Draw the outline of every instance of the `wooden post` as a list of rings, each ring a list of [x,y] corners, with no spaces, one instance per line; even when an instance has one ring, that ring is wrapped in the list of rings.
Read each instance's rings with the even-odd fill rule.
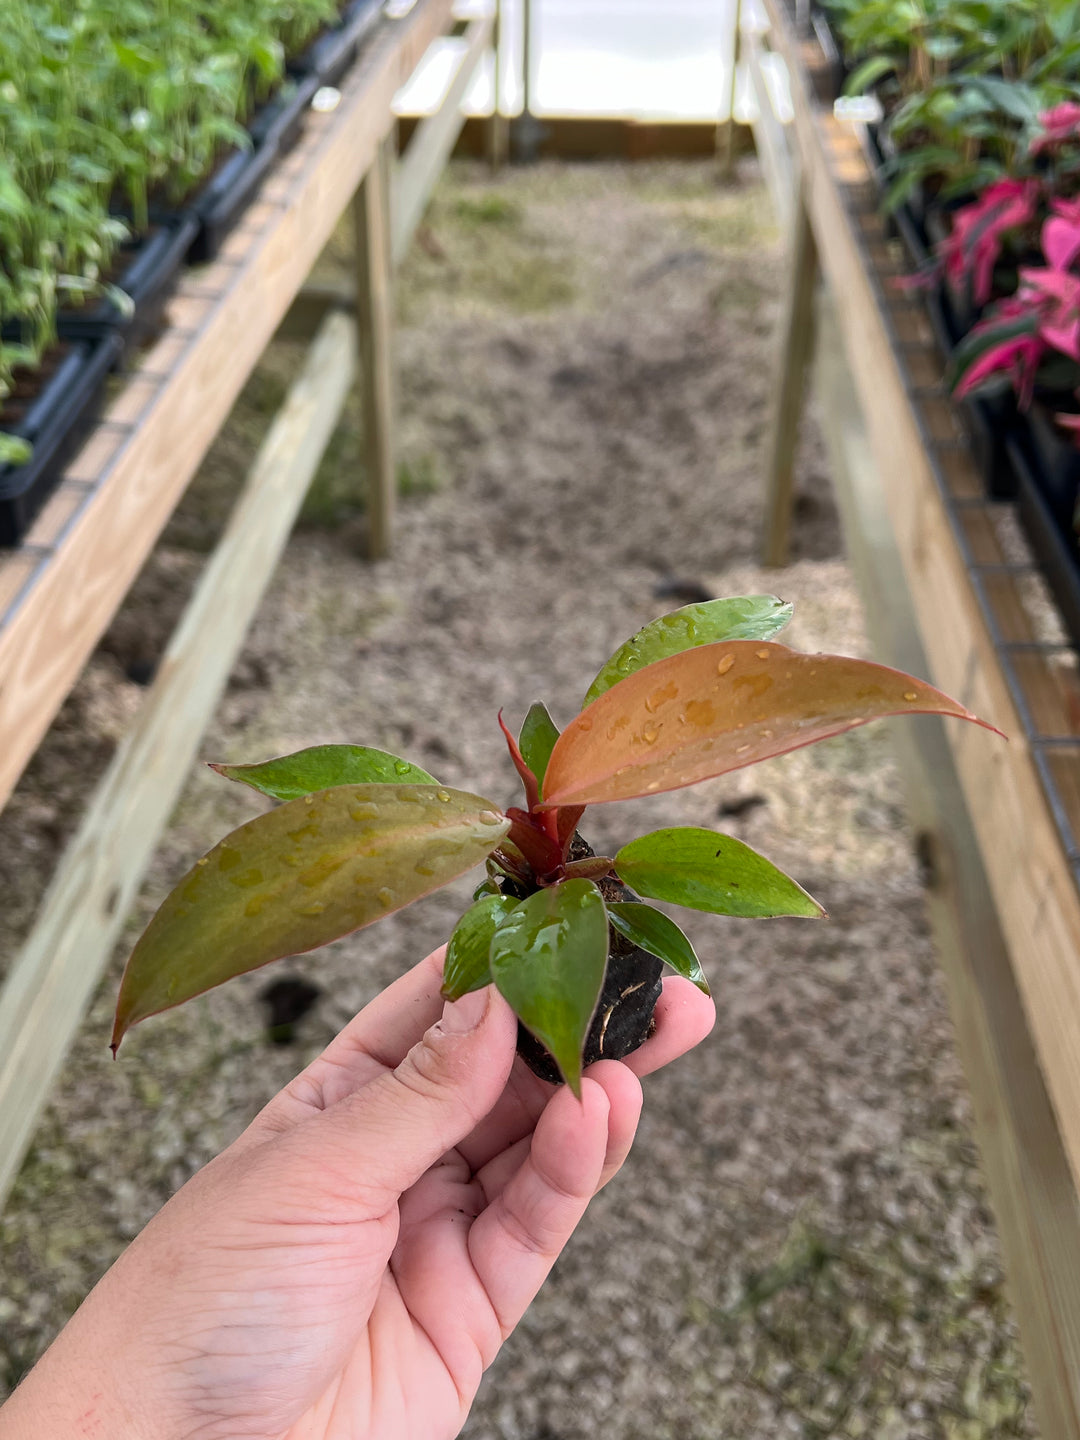
[[[505,162],[508,148],[508,118],[502,113],[503,103],[502,97],[503,21],[502,0],[496,0],[492,45],[493,76],[492,81],[492,113],[488,131],[488,148],[489,162],[493,171],[498,171]]]
[[[393,296],[389,209],[392,132],[378,144],[372,164],[358,190],[354,202],[357,285],[357,320],[360,369],[360,396],[367,476],[368,550],[371,559],[385,558],[391,551],[396,493],[393,345]]]
[[[794,480],[794,465],[799,422],[803,408],[806,376],[814,339],[814,292],[818,269],[817,249],[801,185],[794,211],[789,252],[788,286],[780,329],[774,388],[775,400],[765,475],[766,499],[763,540],[763,564],[780,567],[787,562]]]
[[[730,181],[734,173],[735,143],[735,113],[736,87],[741,44],[741,32],[742,0],[735,0],[732,45],[732,66],[729,90],[729,104],[727,121],[723,136],[723,149],[721,159],[720,177],[722,181]]]
[[[49,1090],[109,957],[191,765],[199,743],[321,457],[337,423],[352,381],[355,347],[353,319],[338,312],[327,317],[259,451],[224,533],[164,654],[157,677],[132,727],[123,739],[50,886],[38,920],[0,993],[0,1201],[17,1170]]]

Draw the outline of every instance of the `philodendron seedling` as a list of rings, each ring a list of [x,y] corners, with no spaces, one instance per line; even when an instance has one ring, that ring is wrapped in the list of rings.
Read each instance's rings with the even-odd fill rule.
[[[484,863],[487,873],[447,944],[443,993],[450,1000],[493,982],[520,1019],[519,1050],[537,1073],[579,1091],[583,1065],[599,1058],[623,1058],[648,1038],[664,963],[706,991],[706,980],[690,942],[673,920],[640,897],[733,917],[822,916],[825,911],[802,887],[746,845],[727,835],[692,827],[665,828],[632,840],[612,855],[596,855],[577,833],[585,807],[678,789],[825,738],[884,715],[921,712],[977,719],[938,690],[882,665],[842,656],[800,654],[771,639],[789,621],[792,607],[772,596],[749,596],[688,606],[649,624],[615,653],[589,687],[582,710],[561,733],[542,704],[532,706],[516,740],[498,716],[525,793],[524,805],[503,810],[494,801],[444,786],[412,763],[378,750],[349,745],[319,746],[261,764],[212,767],[282,803],[230,833],[189,871],[165,901],[138,943],[123,976],[112,1041],[114,1051],[131,1025],[272,960],[314,948],[368,925]]]

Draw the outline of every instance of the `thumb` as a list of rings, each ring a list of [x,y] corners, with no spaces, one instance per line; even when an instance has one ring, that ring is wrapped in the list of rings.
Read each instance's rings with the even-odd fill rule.
[[[398,1065],[346,1097],[310,1123],[317,1132],[322,1166],[334,1155],[346,1164],[351,1188],[376,1215],[384,1211],[429,1168],[470,1133],[495,1105],[506,1086],[515,1053],[517,1023],[507,1003],[491,985],[444,1006],[443,1014]]]

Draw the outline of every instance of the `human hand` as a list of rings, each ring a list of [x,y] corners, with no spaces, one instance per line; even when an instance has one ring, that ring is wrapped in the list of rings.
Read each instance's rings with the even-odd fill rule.
[[[683,979],[667,979],[651,1039],[624,1062],[602,1061],[586,1070],[581,1101],[539,1080],[514,1056],[516,1020],[492,986],[444,1008],[439,995],[444,950],[439,950],[385,991],[350,1023],[319,1058],[271,1101],[239,1139],[183,1187],[117,1261],[0,1414],[0,1440],[353,1440],[437,1440],[460,1432],[484,1370],[525,1311],[594,1195],[618,1171],[630,1148],[642,1103],[638,1078],[696,1045],[713,1025],[713,1004]]]

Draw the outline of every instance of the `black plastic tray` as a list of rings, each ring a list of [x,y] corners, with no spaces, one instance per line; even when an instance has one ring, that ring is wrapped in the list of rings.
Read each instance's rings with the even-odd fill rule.
[[[232,152],[210,179],[191,206],[191,211],[198,220],[199,229],[187,258],[195,263],[205,263],[215,258],[228,234],[257,192],[275,161],[295,144],[303,127],[305,113],[320,83],[319,76],[312,74],[292,78],[287,92],[270,101],[258,111],[250,127],[252,148]]]
[[[63,469],[97,417],[109,372],[115,367],[124,346],[120,333],[113,331],[94,341],[68,341],[67,353],[39,395],[32,401],[21,421],[11,427],[9,432],[27,440],[33,447],[32,457],[25,465],[0,465],[0,546],[16,545],[29,527],[38,510],[59,481]]]
[[[1029,446],[1019,433],[1008,442],[1019,487],[1018,508],[1020,518],[1073,642],[1080,647],[1080,553],[1077,534],[1070,529],[1066,533],[1052,512],[1038,474],[1038,463]]]
[[[319,86],[335,86],[351,65],[358,51],[379,22],[382,14],[382,0],[354,0],[344,10],[340,22],[322,33],[290,67],[298,74],[317,76]]]
[[[105,329],[123,329],[127,345],[138,345],[159,325],[165,302],[198,232],[199,223],[195,215],[184,215],[154,226],[147,236],[137,238],[121,252],[128,257],[116,283],[132,302],[132,310],[126,314],[107,295],[82,308],[60,311],[57,324],[59,336],[68,339],[97,339]]]

